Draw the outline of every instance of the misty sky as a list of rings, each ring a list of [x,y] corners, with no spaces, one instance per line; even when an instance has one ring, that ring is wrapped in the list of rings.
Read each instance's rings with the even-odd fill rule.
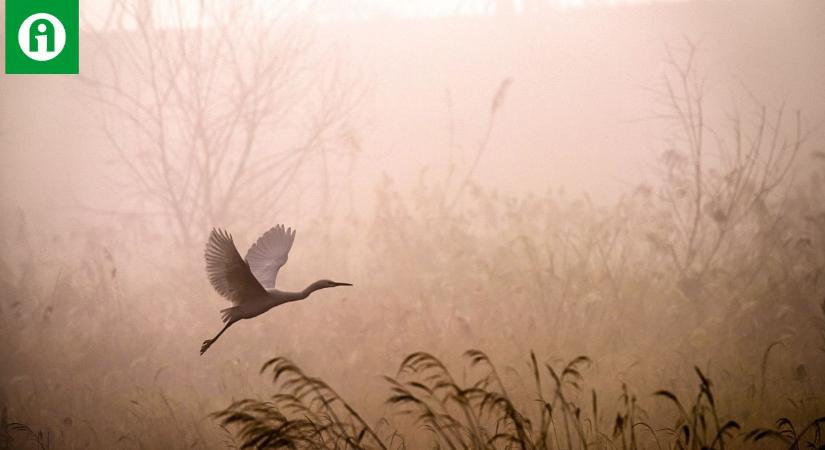
[[[516,23],[492,17],[421,18],[399,22],[385,17],[374,20],[321,23],[314,32],[316,46],[332,56],[328,64],[341,64],[366,95],[357,112],[356,137],[362,152],[349,179],[357,190],[355,200],[365,207],[371,190],[384,174],[405,186],[444,168],[449,147],[456,158],[470,158],[484,131],[493,94],[504,78],[514,80],[491,132],[489,147],[476,172],[484,185],[512,192],[557,189],[608,196],[625,186],[645,180],[651,164],[666,146],[667,127],[649,118],[659,112],[650,90],[657,87],[663,73],[665,44],[681,47],[686,37],[698,43],[699,66],[708,76],[708,100],[721,116],[743,100],[742,89],[756,91],[765,103],[802,109],[810,125],[825,121],[823,80],[825,75],[825,37],[823,2],[808,1],[789,2],[761,1],[753,2],[666,2],[610,8],[596,7],[566,9]],[[54,211],[81,200],[101,201],[100,192],[112,192],[106,141],[95,125],[99,111],[84,92],[85,86],[75,77],[5,77],[0,85],[3,96],[2,138],[6,149],[2,156],[2,201],[9,206],[24,204]],[[88,38],[81,51],[81,73],[96,59]],[[39,126],[44,120],[52,125],[46,133]],[[91,1],[85,1],[84,14],[90,15]]]
[[[499,13],[529,13],[531,8],[542,7],[561,10],[573,8],[598,7],[619,7],[659,3],[685,2],[694,0],[510,0],[385,0],[321,2],[304,1],[282,1],[278,2],[264,1],[258,2],[263,11],[297,11],[310,9],[317,18],[327,21],[361,19],[378,20],[390,17],[395,18],[427,18],[469,15],[487,15]],[[197,3],[174,5],[163,2],[155,2],[157,21],[173,24],[179,22],[173,18],[179,15],[192,19],[197,15]],[[95,0],[83,0],[83,15],[87,25],[96,26],[111,6],[110,2]]]

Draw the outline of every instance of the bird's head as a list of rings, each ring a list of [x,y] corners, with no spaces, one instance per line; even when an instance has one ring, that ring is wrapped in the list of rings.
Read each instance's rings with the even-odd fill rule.
[[[352,286],[352,283],[337,282],[329,280],[323,279],[325,280],[320,280],[313,283],[309,288],[313,291],[328,288],[336,287],[341,286]]]

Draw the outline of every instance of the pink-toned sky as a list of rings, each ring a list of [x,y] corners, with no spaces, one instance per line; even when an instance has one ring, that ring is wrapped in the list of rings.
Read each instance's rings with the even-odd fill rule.
[[[666,127],[648,118],[659,111],[650,90],[662,80],[666,45],[682,46],[687,38],[697,43],[699,67],[708,75],[708,100],[719,115],[743,101],[743,88],[757,93],[766,104],[801,109],[810,125],[825,121],[825,52],[825,10],[821,1],[714,2],[641,2],[637,5],[595,6],[551,10],[512,17],[465,15],[435,18],[420,17],[432,2],[371,3],[354,9],[392,10],[409,16],[406,21],[377,14],[370,20],[321,21],[313,31],[318,47],[333,55],[328,64],[340,64],[366,94],[357,111],[356,135],[362,152],[348,178],[362,206],[369,201],[371,190],[384,174],[407,186],[445,167],[452,151],[456,158],[470,159],[485,129],[491,98],[504,78],[513,81],[491,133],[487,151],[478,166],[477,177],[486,186],[508,192],[541,191],[560,188],[609,198],[619,189],[646,180],[650,166],[665,147]],[[3,96],[2,201],[7,205],[26,205],[50,210],[73,203],[74,199],[100,199],[99,192],[113,193],[104,174],[111,171],[105,140],[95,126],[97,109],[76,77],[4,77],[0,86]],[[82,53],[81,71],[89,70],[96,56],[88,42]],[[462,7],[472,11],[474,2],[464,2]],[[44,121],[52,124],[45,133],[40,125]],[[83,2],[88,16],[93,2]]]

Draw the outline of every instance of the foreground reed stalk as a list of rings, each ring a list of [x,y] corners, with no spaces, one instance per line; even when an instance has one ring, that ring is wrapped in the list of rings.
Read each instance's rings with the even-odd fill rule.
[[[559,368],[539,363],[534,353],[529,353],[533,387],[531,401],[517,401],[510,394],[489,357],[480,350],[466,351],[467,369],[479,374],[466,385],[459,384],[444,364],[432,354],[418,352],[406,356],[395,377],[383,377],[389,386],[389,395],[385,402],[396,412],[395,417],[382,419],[373,427],[345,400],[322,380],[309,376],[288,359],[277,356],[262,366],[261,373],[270,372],[277,391],[268,401],[249,399],[237,401],[211,416],[233,432],[241,448],[342,449],[400,449],[425,447],[440,449],[523,449],[527,450],[604,448],[628,450],[643,449],[730,449],[771,440],[781,449],[822,448],[825,417],[816,418],[798,432],[789,418],[778,419],[776,429],[760,428],[744,433],[736,420],[725,419],[719,410],[710,379],[699,369],[694,368],[700,384],[691,404],[685,403],[673,392],[663,389],[654,395],[666,399],[675,409],[677,420],[672,427],[658,429],[653,426],[626,385],[622,385],[622,393],[610,434],[601,431],[597,393],[591,390],[589,409],[578,402],[582,396],[583,372],[592,362],[582,355]],[[390,428],[391,421],[403,425],[403,429]]]

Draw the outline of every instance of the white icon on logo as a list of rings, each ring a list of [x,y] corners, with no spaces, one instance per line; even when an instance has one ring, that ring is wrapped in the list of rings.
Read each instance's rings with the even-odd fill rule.
[[[21,49],[25,55],[34,60],[39,61],[47,61],[53,59],[61,52],[65,45],[66,37],[65,29],[62,23],[54,16],[46,13],[36,13],[25,19],[21,25],[18,32],[18,42]]]

